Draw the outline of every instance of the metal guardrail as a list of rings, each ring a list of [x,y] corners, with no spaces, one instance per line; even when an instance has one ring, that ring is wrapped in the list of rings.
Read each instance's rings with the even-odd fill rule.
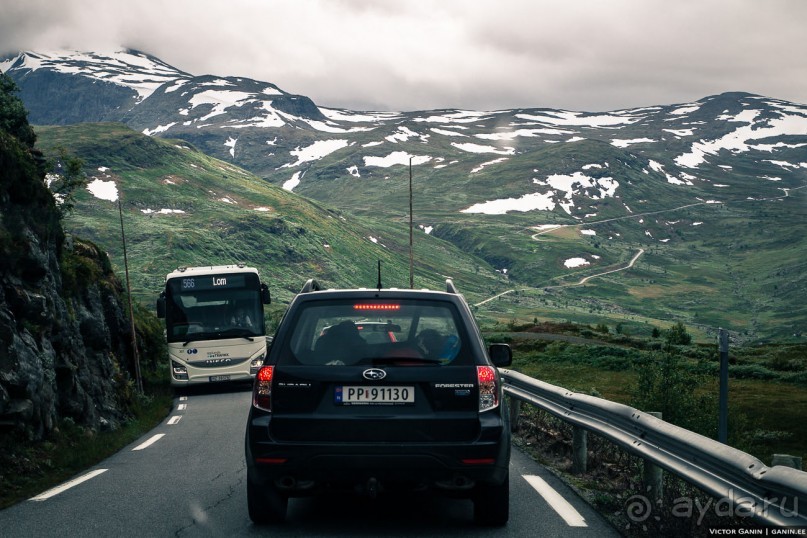
[[[807,526],[807,473],[792,468],[781,466],[768,467],[755,457],[729,446],[669,423],[631,407],[588,395],[577,393],[537,380],[509,369],[499,369],[504,382],[504,392],[512,398],[529,403],[575,426],[604,437],[626,450],[676,475],[713,496],[730,503],[735,514],[749,516],[767,524],[784,527]]]

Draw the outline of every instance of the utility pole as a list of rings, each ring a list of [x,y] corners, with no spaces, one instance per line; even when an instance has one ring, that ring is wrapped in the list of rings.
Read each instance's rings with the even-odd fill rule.
[[[413,199],[412,176],[412,158],[410,155],[409,164],[409,253],[410,257],[409,264],[409,279],[410,289],[414,289],[413,272]]]
[[[143,394],[143,387],[138,350],[136,340],[136,335],[133,311],[129,273],[128,266],[128,261],[123,223],[121,198],[119,196],[118,202],[124,261],[126,283],[128,302],[132,340],[132,344],[134,363],[135,367],[136,385],[139,393]]]

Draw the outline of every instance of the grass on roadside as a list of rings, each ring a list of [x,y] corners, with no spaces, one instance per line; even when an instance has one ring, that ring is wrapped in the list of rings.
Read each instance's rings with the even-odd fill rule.
[[[94,432],[79,426],[69,419],[62,420],[58,428],[47,440],[32,443],[12,434],[0,434],[0,510],[31,497],[63,482],[110,456],[159,424],[168,414],[172,406],[173,394],[170,387],[166,385],[151,386],[151,394],[140,398],[134,411],[134,417],[114,432]]]
[[[771,381],[731,379],[729,383],[729,430],[740,429],[731,436],[739,438],[738,447],[770,465],[773,454],[788,454],[802,457],[803,461],[807,461],[807,430],[804,426],[802,417],[807,416],[807,391],[804,387]],[[628,405],[631,399],[631,388],[636,382],[636,372],[614,372],[591,366],[567,363],[542,363],[528,370],[517,368],[524,373],[542,381],[578,392],[597,396],[609,400]],[[716,384],[708,390],[717,391]]]

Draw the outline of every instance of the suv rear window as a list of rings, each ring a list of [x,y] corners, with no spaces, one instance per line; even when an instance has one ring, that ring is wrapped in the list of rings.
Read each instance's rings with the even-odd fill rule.
[[[428,364],[441,365],[466,363],[470,361],[462,353],[465,336],[458,328],[460,324],[455,305],[448,302],[421,300],[346,300],[312,301],[297,310],[297,318],[291,322],[292,332],[285,340],[278,364],[327,365],[336,366],[385,362],[389,364]]]

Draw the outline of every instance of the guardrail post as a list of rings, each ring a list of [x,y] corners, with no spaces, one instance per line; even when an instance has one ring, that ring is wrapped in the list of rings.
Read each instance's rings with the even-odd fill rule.
[[[582,474],[586,472],[587,468],[587,432],[585,429],[575,426],[573,429],[572,452],[572,471],[576,474]]]
[[[647,460],[643,460],[643,486],[646,493],[647,497],[655,501],[662,499],[663,495],[663,479],[662,468],[654,464]],[[662,418],[662,412],[648,412],[648,414],[660,419]]]
[[[515,432],[518,430],[521,407],[521,401],[515,398],[509,397],[509,405],[510,427],[511,432]]]
[[[728,331],[722,328],[719,328],[718,336],[719,342],[720,369],[719,378],[719,413],[718,436],[718,441],[722,443],[727,443],[728,421],[728,392],[729,346],[729,338]]]
[[[793,468],[798,470],[802,470],[802,458],[785,454],[774,454],[772,460],[771,466],[784,466]]]

